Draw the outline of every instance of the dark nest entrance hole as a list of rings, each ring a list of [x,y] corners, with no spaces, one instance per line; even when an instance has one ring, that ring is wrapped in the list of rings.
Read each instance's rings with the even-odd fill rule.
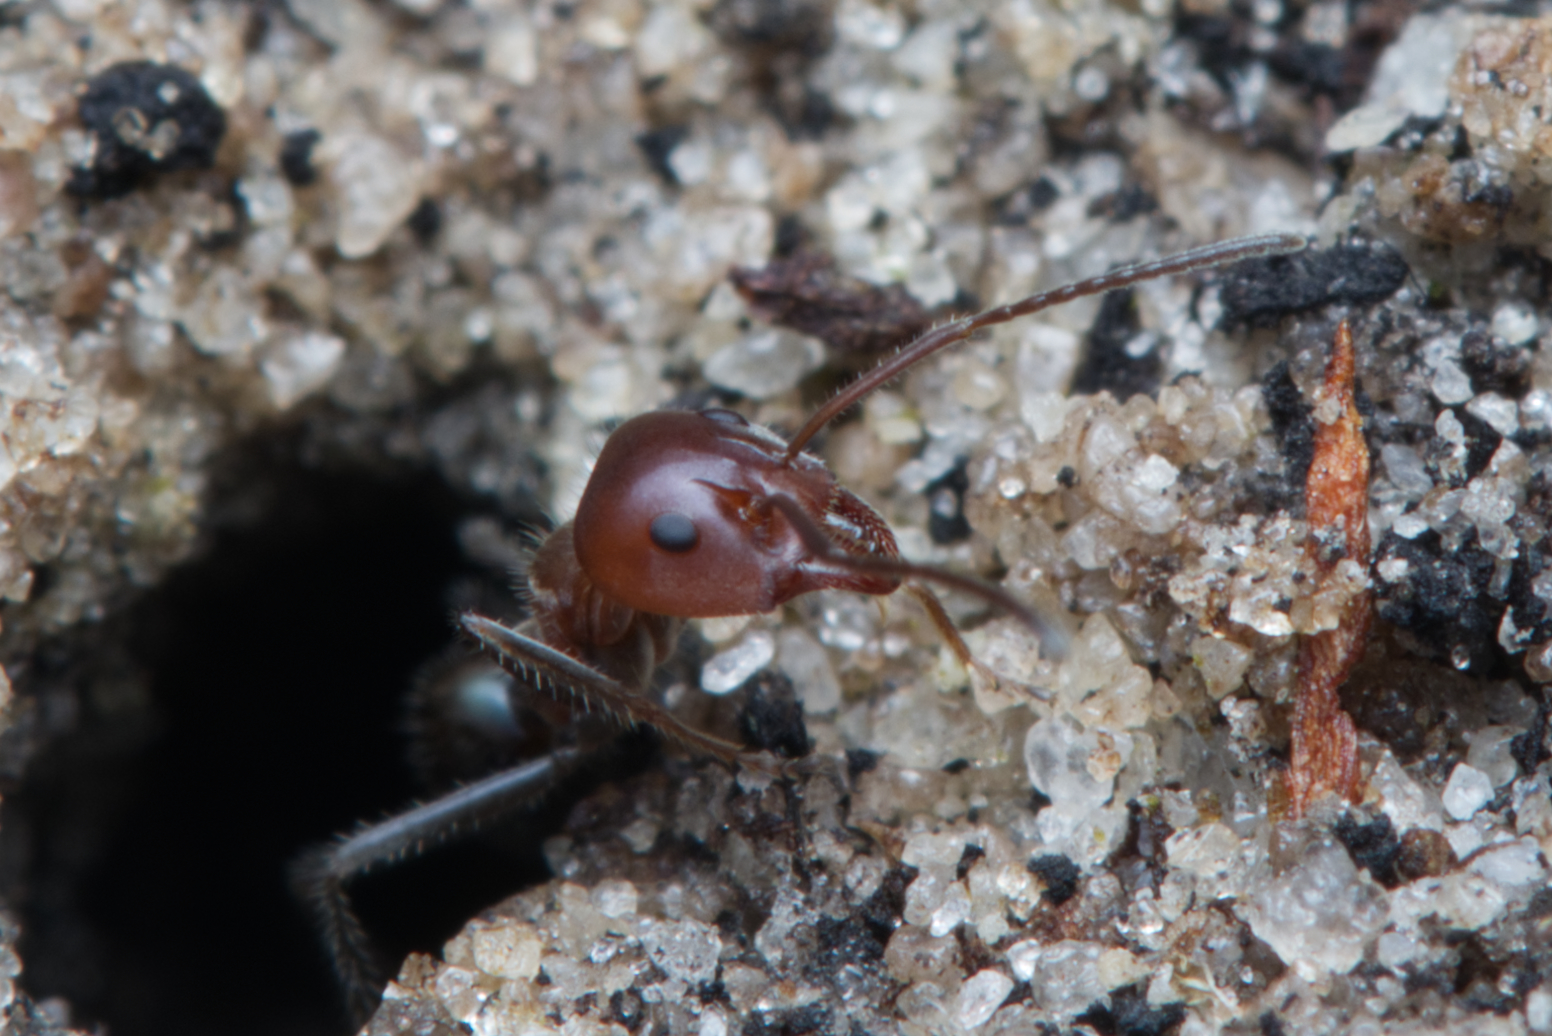
[[[288,895],[284,869],[297,851],[363,819],[379,818],[421,794],[406,760],[402,700],[417,668],[454,640],[449,586],[467,570],[455,543],[456,524],[469,508],[444,481],[427,473],[306,470],[272,444],[265,458],[244,457],[229,488],[213,496],[214,530],[207,549],[129,611],[44,651],[33,667],[40,727],[67,731],[44,740],[0,822],[5,895],[22,924],[23,991],[36,1000],[57,996],[72,1005],[74,1025],[105,1023],[114,1035],[338,1033],[347,1029],[340,999],[304,914]],[[355,902],[378,942],[395,961],[413,949],[433,951],[479,909],[547,876],[538,846],[557,827],[569,803],[558,796],[537,812],[354,883]]]

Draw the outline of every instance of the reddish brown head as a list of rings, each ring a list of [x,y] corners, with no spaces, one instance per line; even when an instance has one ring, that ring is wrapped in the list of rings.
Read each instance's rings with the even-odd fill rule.
[[[667,411],[644,414],[621,425],[606,441],[574,518],[575,551],[583,571],[600,591],[630,608],[659,615],[710,617],[765,612],[801,594],[828,587],[885,595],[900,586],[897,575],[851,571],[814,555],[773,497],[782,496],[794,502],[846,552],[896,558],[896,541],[879,515],[839,485],[821,463],[806,456],[785,459],[786,443],[728,410],[697,412]]]

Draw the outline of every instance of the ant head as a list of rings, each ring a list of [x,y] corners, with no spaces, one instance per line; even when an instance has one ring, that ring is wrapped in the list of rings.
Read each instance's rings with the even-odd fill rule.
[[[810,552],[785,515],[769,501],[774,492],[793,498],[814,513],[823,513],[835,483],[820,464],[805,457],[789,463],[783,457],[785,442],[728,410],[696,412],[666,411],[643,414],[618,427],[606,441],[579,505],[572,529],[577,559],[587,576],[602,594],[637,611],[685,617],[707,617],[765,612],[807,589],[800,567]]]

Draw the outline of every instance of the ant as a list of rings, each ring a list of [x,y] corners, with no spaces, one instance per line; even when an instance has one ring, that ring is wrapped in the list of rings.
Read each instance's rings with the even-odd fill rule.
[[[1307,242],[1298,235],[1275,234],[1231,240],[1132,265],[937,326],[842,389],[786,441],[729,410],[657,411],[620,424],[603,446],[573,519],[552,531],[533,553],[526,576],[532,616],[517,629],[471,612],[460,615],[459,624],[505,669],[535,689],[566,693],[585,711],[598,710],[629,726],[649,726],[696,753],[779,776],[784,766],[685,724],[646,693],[652,675],[670,656],[683,620],[768,612],[800,595],[827,588],[884,596],[904,586],[921,602],[945,641],[968,670],[996,679],[976,662],[927,582],[971,593],[1013,614],[1040,636],[1043,653],[1059,660],[1068,640],[1061,621],[1031,609],[997,586],[903,559],[885,521],[803,448],[843,412],[923,359],[981,330],[1073,300],[1162,277],[1301,250]],[[564,746],[305,853],[292,873],[299,893],[308,902],[354,1012],[363,1019],[375,1005],[381,985],[364,931],[351,909],[344,884],[371,867],[403,857],[536,798],[576,764],[582,752]]]

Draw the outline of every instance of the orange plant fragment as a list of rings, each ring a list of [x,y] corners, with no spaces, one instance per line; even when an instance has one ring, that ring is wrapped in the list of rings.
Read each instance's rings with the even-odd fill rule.
[[[1372,616],[1371,592],[1366,587],[1348,599],[1336,628],[1306,636],[1300,644],[1288,790],[1291,816],[1298,819],[1318,796],[1331,791],[1354,801],[1360,793],[1355,724],[1339,703],[1338,690],[1365,649]],[[1368,571],[1371,541],[1367,522],[1369,457],[1354,399],[1353,385],[1355,362],[1350,324],[1344,319],[1338,328],[1326,370],[1322,405],[1318,407],[1313,458],[1306,481],[1307,549],[1317,570],[1317,590],[1344,559],[1351,559]],[[1318,417],[1331,409],[1338,410],[1334,419],[1322,424]]]

